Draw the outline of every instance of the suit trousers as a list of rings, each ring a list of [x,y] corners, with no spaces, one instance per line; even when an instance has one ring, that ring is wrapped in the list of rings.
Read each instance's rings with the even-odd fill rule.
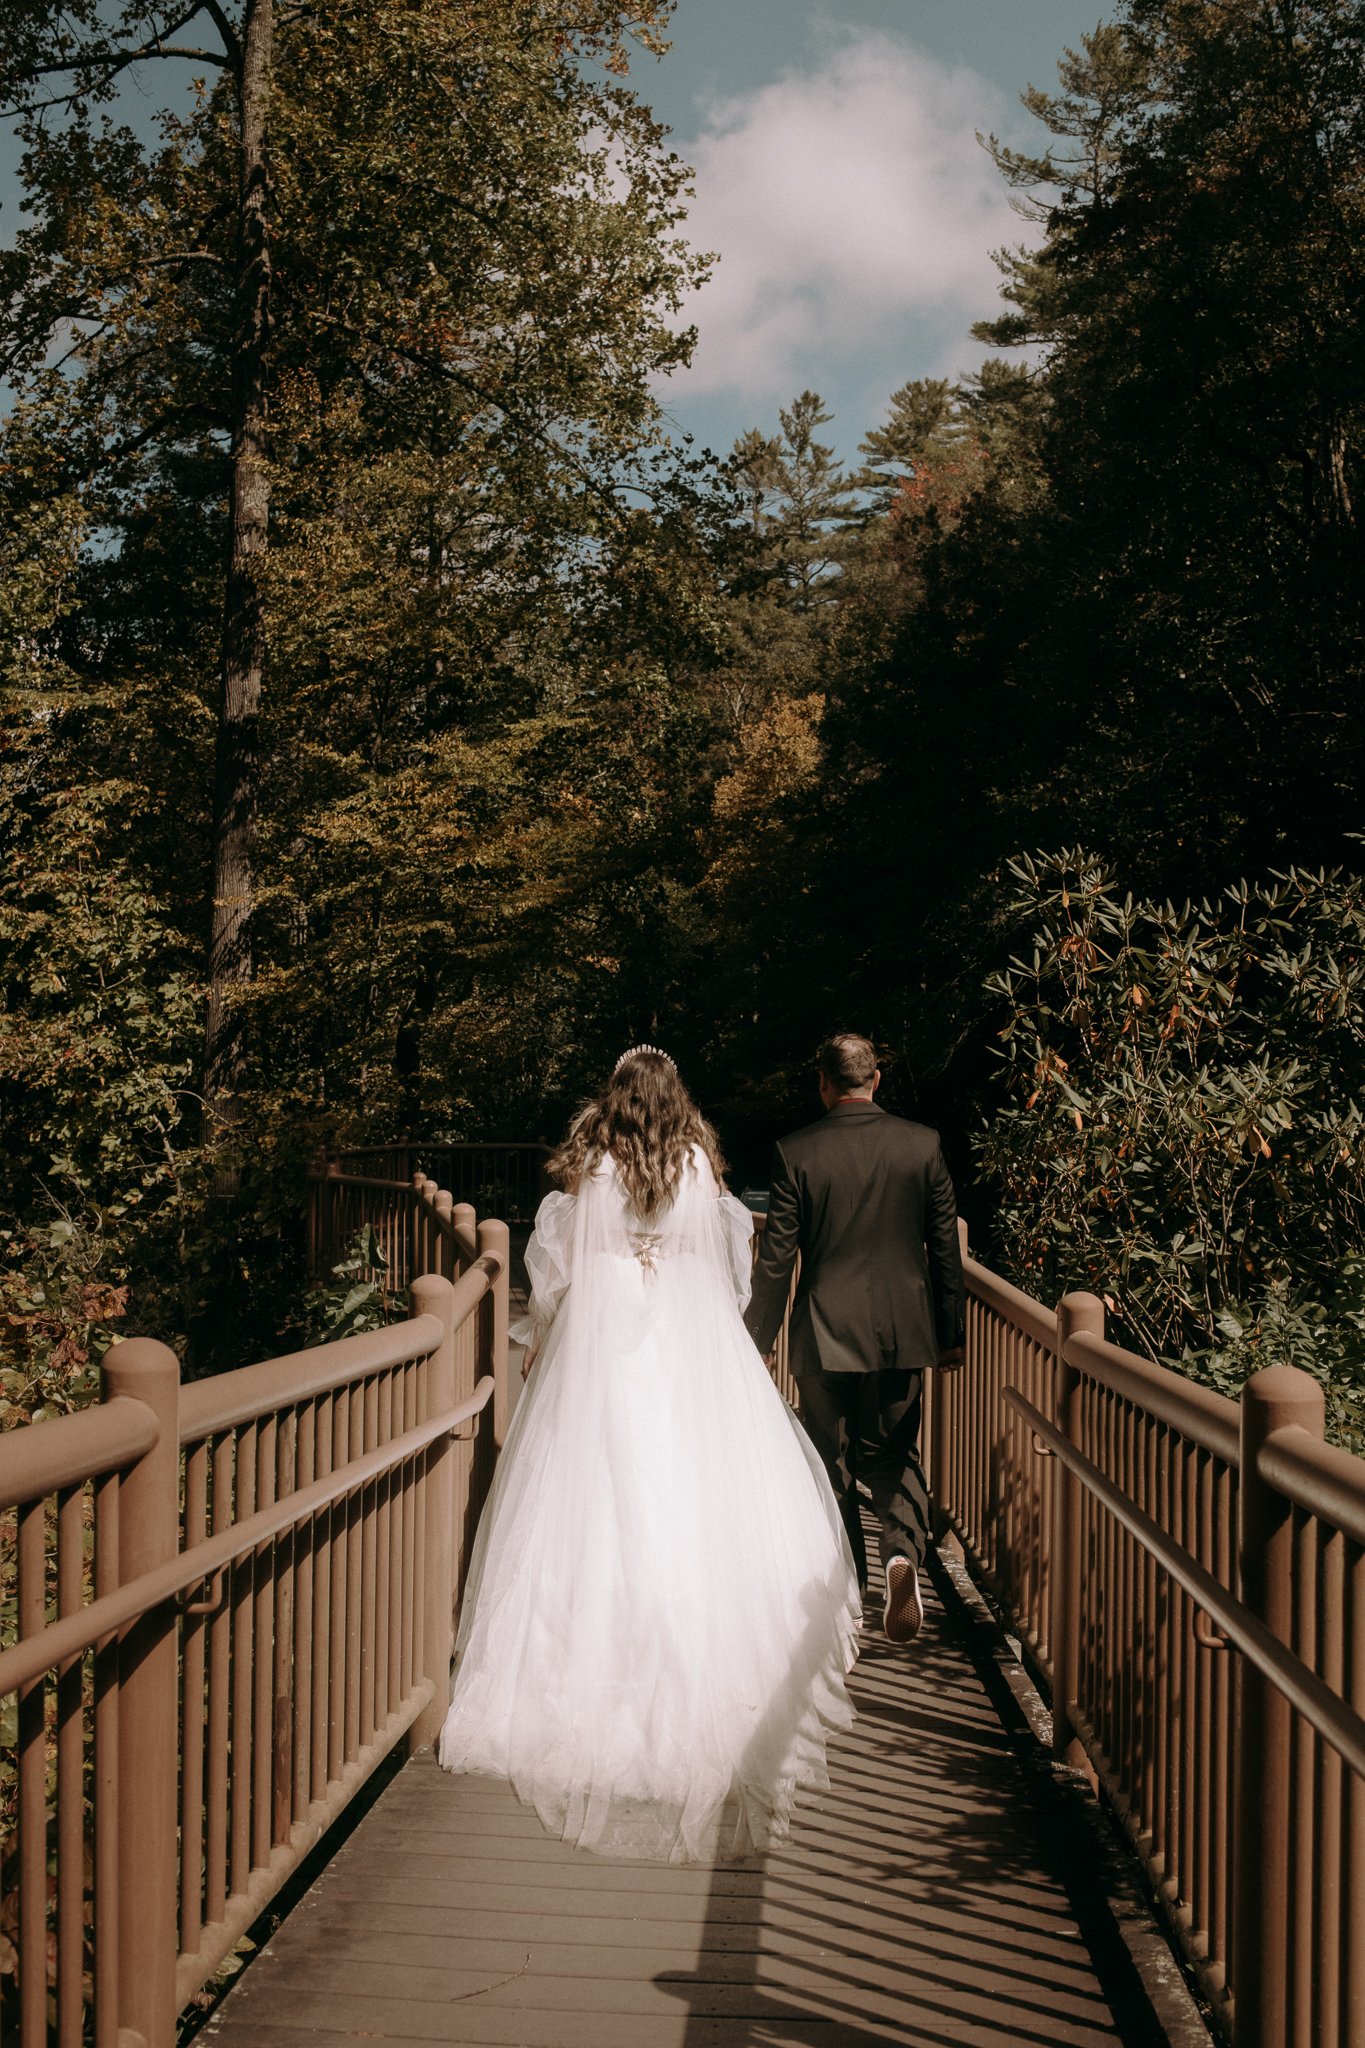
[[[800,1417],[829,1477],[845,1525],[861,1585],[866,1586],[868,1567],[857,1489],[860,1477],[867,1485],[880,1526],[880,1551],[883,1567],[893,1555],[905,1555],[917,1566],[922,1564],[930,1537],[930,1511],[927,1485],[919,1450],[924,1374],[917,1369],[827,1373],[817,1368],[799,1375]]]

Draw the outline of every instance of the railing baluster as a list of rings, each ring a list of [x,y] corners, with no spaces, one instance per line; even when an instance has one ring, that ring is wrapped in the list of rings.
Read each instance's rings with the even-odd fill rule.
[[[293,1669],[296,1532],[286,1527],[273,1544],[274,1608],[274,1646],[271,1679],[272,1707],[271,1826],[272,1847],[288,1841],[293,1815],[294,1674]],[[276,1442],[275,1498],[284,1499],[297,1490],[298,1412],[291,1407],[281,1415]]]
[[[229,1583],[235,1588],[237,1572],[235,1565],[213,1589],[214,1605],[208,1617],[208,1692],[206,1722],[205,1912],[208,1924],[220,1923],[226,1916],[229,1887],[229,1735],[232,1698],[235,1602],[226,1595]],[[233,1432],[224,1431],[211,1439],[212,1500],[211,1511],[213,1533],[219,1534],[229,1527],[233,1518],[236,1444]]]
[[[196,1949],[202,1933],[203,1913],[206,1616],[189,1611],[184,1618],[182,1640],[181,1729],[182,1751],[180,1818],[181,1841],[180,1914],[180,1940],[183,1951]],[[203,1541],[207,1532],[208,1446],[203,1443],[193,1446],[185,1460],[183,1531],[183,1547],[189,1551]]]
[[[379,1612],[379,1532],[381,1516],[382,1480],[375,1480],[362,1490],[360,1499],[362,1578],[361,1601],[361,1685],[358,1742],[361,1747],[371,1742],[376,1724],[380,1627]],[[377,1375],[366,1379],[363,1389],[363,1446],[368,1451],[379,1444],[379,1408]]]
[[[403,1569],[403,1586],[401,1606],[400,1691],[405,1699],[413,1688],[416,1672],[414,1613],[412,1580],[416,1519],[416,1460],[408,1460],[403,1468],[401,1500],[402,1508],[401,1533]],[[417,1389],[418,1366],[410,1361],[402,1368],[400,1380],[402,1399],[401,1428],[405,1432],[416,1426],[418,1418]]]
[[[314,1583],[318,1520],[315,1515],[299,1525],[295,1538],[295,1564],[292,1717],[292,1766],[290,1780],[290,1820],[302,1819],[310,1803],[315,1701],[315,1635],[317,1622]],[[316,1476],[317,1401],[304,1404],[296,1418],[296,1484],[301,1490],[312,1484]]]
[[[316,1801],[324,1798],[332,1769],[331,1729],[335,1695],[333,1672],[336,1609],[333,1582],[335,1510],[325,1507],[313,1520],[313,1595],[312,1682],[309,1795]],[[319,1397],[314,1406],[314,1472],[319,1480],[334,1471],[334,1396],[328,1392]]]
[[[348,1677],[348,1634],[349,1590],[348,1586],[350,1499],[342,1498],[330,1509],[328,1535],[330,1608],[328,1627],[329,1659],[327,1765],[327,1782],[338,1780],[345,1768]],[[350,1460],[351,1389],[339,1388],[332,1397],[333,1440],[330,1470],[338,1470]]]
[[[231,1813],[229,1894],[243,1893],[248,1885],[252,1856],[251,1807],[252,1781],[252,1680],[254,1567],[251,1556],[238,1559],[231,1568],[232,1596],[231,1677]],[[237,1432],[234,1471],[234,1521],[246,1520],[255,1510],[257,1475],[256,1425],[252,1422]]]
[[[357,1485],[346,1498],[345,1736],[344,1758],[347,1763],[358,1757],[362,1738],[362,1626],[364,1606],[364,1489]],[[367,1447],[365,1431],[365,1395],[363,1381],[352,1385],[348,1394],[350,1456],[359,1457]]]
[[[1318,1742],[1313,1804],[1319,1816],[1319,1836],[1311,1874],[1314,1946],[1310,1967],[1315,1990],[1318,2048],[1338,2048],[1341,2038],[1340,2005],[1343,1948],[1352,1934],[1343,1910],[1341,1883],[1343,1841],[1344,1773],[1341,1759],[1328,1745]],[[1335,1694],[1344,1695],[1346,1678],[1345,1537],[1337,1530],[1327,1530],[1322,1547],[1320,1620],[1316,1658],[1322,1677]]]
[[[454,1519],[453,1448],[448,1438],[430,1447],[424,1455],[421,1494],[423,1506],[420,1563],[425,1579],[425,1603],[421,1615],[421,1672],[432,1682],[432,1698],[414,1726],[414,1739],[419,1743],[435,1742],[449,1707],[453,1609],[457,1578]],[[422,1367],[426,1385],[421,1404],[425,1416],[436,1415],[457,1404],[451,1283],[433,1274],[414,1283],[413,1311],[438,1317],[444,1327],[443,1339]]]
[[[268,1860],[271,1844],[274,1731],[274,1586],[270,1550],[262,1545],[253,1558],[252,1791],[251,1863],[257,1868]],[[262,1419],[256,1437],[256,1507],[269,1508],[276,1499],[276,1452],[277,1420],[273,1414]]]
[[[1238,2048],[1282,2048],[1288,2037],[1289,1919],[1291,1832],[1291,1712],[1287,1699],[1245,1658],[1241,1670],[1234,1950],[1234,1982]],[[1291,1368],[1270,1367],[1252,1376],[1243,1391],[1240,1478],[1239,1552],[1242,1598],[1250,1609],[1281,1641],[1292,1641],[1294,1596],[1293,1518],[1288,1503],[1262,1478],[1258,1460],[1263,1443],[1276,1431],[1296,1426],[1321,1439],[1324,1403],[1321,1388]]]
[[[402,1530],[404,1472],[396,1468],[386,1477],[383,1487],[383,1519],[381,1527],[381,1560],[382,1618],[387,1630],[386,1652],[381,1661],[381,1700],[379,1714],[381,1725],[386,1723],[404,1695],[401,1676]],[[402,1385],[401,1368],[384,1374],[381,1410],[381,1424],[385,1442],[402,1433]]]
[[[1052,1636],[1054,1753],[1068,1762],[1089,1768],[1071,1718],[1073,1704],[1081,1695],[1081,1623],[1086,1575],[1079,1480],[1064,1471],[1054,1476],[1051,1540],[1054,1557],[1054,1612],[1057,1617]],[[1104,1306],[1094,1295],[1075,1293],[1064,1296],[1057,1309],[1054,1412],[1061,1430],[1074,1443],[1081,1444],[1083,1391],[1080,1373],[1067,1359],[1067,1345],[1073,1333],[1084,1331],[1102,1339],[1104,1332]]]
[[[96,1644],[93,1655],[94,1815],[94,1958],[95,2048],[117,2048],[119,1924],[118,1891],[118,1638],[110,1635]],[[108,1472],[94,1483],[95,1554],[94,1591],[97,1598],[113,1593],[119,1584],[119,1476]]]
[[[18,1835],[20,2028],[22,2048],[43,2048],[46,2038],[47,1954],[45,1679],[38,1677],[19,1691],[17,1711],[17,1829]],[[45,1613],[46,1500],[42,1498],[20,1507],[17,1520],[17,1618],[20,1641],[42,1631]]]
[[[84,1658],[76,1655],[58,1667],[56,1683],[57,1851],[57,1995],[59,2048],[80,2048],[83,2033],[84,1915],[85,1751]],[[57,1498],[57,1616],[77,1614],[83,1602],[87,1495],[83,1485],[59,1491]]]

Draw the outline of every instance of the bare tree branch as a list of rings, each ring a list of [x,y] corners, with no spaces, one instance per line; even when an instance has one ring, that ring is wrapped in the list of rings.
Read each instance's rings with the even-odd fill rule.
[[[177,57],[229,67],[236,61],[232,55],[168,44],[166,38],[175,36],[205,9],[206,0],[194,0],[194,4],[184,9],[141,44],[128,51],[109,45],[83,47],[61,61],[31,66],[17,72],[5,112],[29,111],[27,105],[12,96],[17,89],[49,76],[77,76],[99,73],[67,95],[38,103],[42,106],[65,105],[106,83],[133,64],[150,58]]]
[[[240,68],[242,55],[240,40],[232,23],[219,0],[203,0],[204,6],[217,27],[233,66]]]

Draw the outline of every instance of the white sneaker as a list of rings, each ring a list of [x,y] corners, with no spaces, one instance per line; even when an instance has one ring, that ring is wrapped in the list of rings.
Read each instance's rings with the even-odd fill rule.
[[[886,1568],[886,1593],[883,1617],[884,1634],[892,1643],[905,1644],[913,1640],[923,1625],[924,1611],[917,1567],[905,1556],[897,1555],[889,1559]]]

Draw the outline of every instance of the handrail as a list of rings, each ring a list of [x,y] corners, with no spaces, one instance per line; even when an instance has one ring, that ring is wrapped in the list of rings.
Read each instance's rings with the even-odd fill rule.
[[[15,1691],[191,1587],[202,1583],[286,1528],[303,1521],[375,1478],[412,1458],[443,1436],[454,1436],[487,1405],[494,1392],[494,1378],[485,1375],[467,1400],[384,1444],[175,1556],[170,1562],[144,1574],[0,1653],[0,1697]]]
[[[1365,1720],[1339,1697],[1240,1601],[1139,1507],[1029,1401],[1015,1389],[1007,1388],[1003,1397],[1048,1448],[1106,1508],[1113,1517],[1218,1624],[1228,1637],[1355,1772],[1365,1776]],[[1299,1447],[1286,1441],[1307,1433],[1287,1428],[1268,1440],[1261,1457],[1266,1464],[1273,1447],[1278,1454],[1301,1455]]]
[[[118,1470],[154,1447],[160,1435],[159,1419],[141,1402],[126,1396],[92,1407],[0,1434],[0,1507],[20,1507],[57,1491]]]
[[[385,1191],[412,1193],[412,1182],[351,1173],[341,1170],[328,1170],[324,1171],[313,1169],[308,1173],[307,1178],[310,1182],[347,1186],[366,1187]]]
[[[1281,1429],[1268,1436],[1257,1452],[1257,1466],[1263,1478],[1290,1502],[1333,1525],[1352,1542],[1365,1548],[1365,1475],[1360,1457],[1339,1447],[1325,1444],[1296,1429]]]
[[[430,1352],[440,1340],[443,1330],[435,1317],[425,1316],[404,1320],[320,1347],[312,1347],[185,1386],[181,1395],[181,1446],[202,1441],[207,1436]],[[501,1275],[503,1262],[495,1252],[476,1255],[454,1286],[453,1309],[457,1321],[470,1311]]]
[[[1089,1333],[1075,1333],[1065,1343],[1065,1361],[1086,1376],[1139,1407],[1155,1419],[1177,1429],[1197,1445],[1236,1467],[1240,1459],[1238,1406],[1228,1398]]]
[[[288,1354],[186,1385],[181,1394],[180,1443],[185,1447],[217,1432],[237,1426],[262,1414],[320,1395],[367,1375],[429,1353],[441,1341],[442,1329],[436,1317],[425,1316],[393,1323],[384,1328]]]
[[[971,1291],[1026,1335],[1049,1350],[1056,1348],[1056,1314],[968,1255],[964,1259],[964,1276],[971,1282]]]
[[[479,1258],[478,1244],[475,1235],[455,1220],[455,1204],[448,1208],[441,1206],[438,1199],[442,1191],[422,1174],[415,1175],[410,1191],[416,1200],[424,1205],[435,1228],[467,1263]]]

